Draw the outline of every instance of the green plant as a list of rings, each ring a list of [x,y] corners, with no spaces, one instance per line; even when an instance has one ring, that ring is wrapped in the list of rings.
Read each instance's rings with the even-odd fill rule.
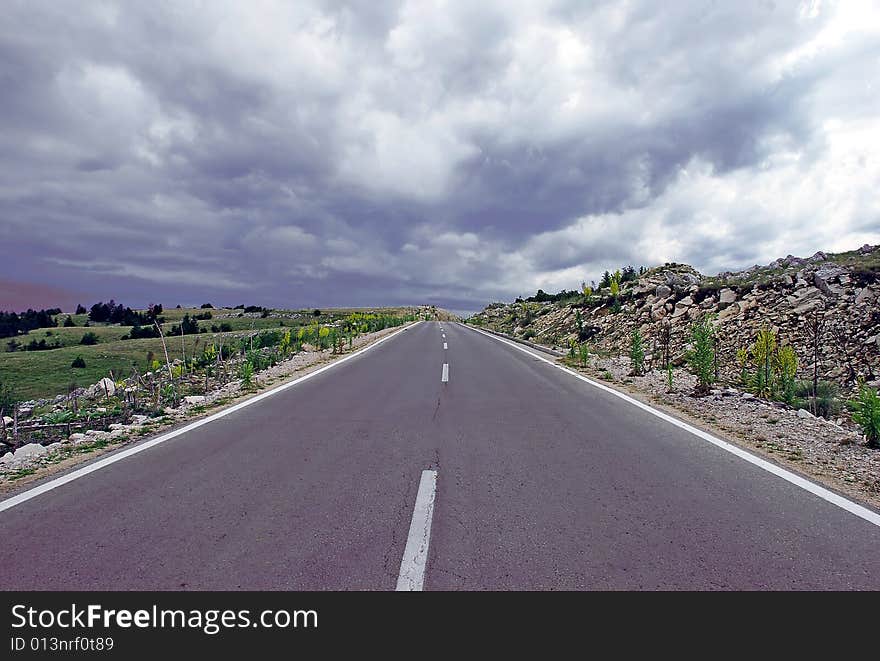
[[[242,387],[249,388],[252,384],[252,380],[254,372],[254,367],[250,361],[245,361],[242,365],[240,369],[240,373],[241,383]]]
[[[815,384],[811,381],[797,381],[795,388],[795,405],[801,408],[809,409],[816,415],[826,418],[830,418],[838,414],[841,408],[841,403],[839,397],[839,388],[835,383],[826,381],[819,381]]]
[[[671,394],[674,390],[673,385],[673,368],[671,362],[669,362],[666,367],[667,373],[667,392]]]
[[[579,358],[581,367],[587,367],[589,360],[589,345],[586,343],[581,343],[579,346]]]
[[[793,347],[789,345],[780,346],[775,332],[768,328],[761,328],[750,348],[737,350],[737,361],[740,367],[740,377],[745,388],[757,396],[782,401],[791,405],[795,403],[797,398],[796,376],[798,367],[798,359]]]
[[[687,355],[687,362],[693,373],[697,378],[696,393],[706,393],[715,381],[714,357],[715,339],[715,329],[712,315],[706,314],[692,324],[691,329],[691,349]]]
[[[774,368],[776,379],[778,386],[778,395],[781,400],[790,405],[795,402],[795,382],[798,363],[794,349],[790,345],[786,345],[778,350],[774,357]]]
[[[72,361],[71,366],[73,368],[86,368],[86,364],[84,359],[80,356],[78,356]]]
[[[880,397],[877,390],[860,383],[858,396],[855,400],[847,401],[848,406],[852,411],[852,418],[861,428],[869,447],[880,448]]]
[[[99,339],[97,334],[93,332],[89,331],[84,334],[81,339],[80,342],[81,345],[94,345],[98,343]]]
[[[644,345],[642,335],[638,329],[633,329],[630,340],[630,356],[633,375],[640,376],[644,373],[644,362],[645,358],[644,349]]]

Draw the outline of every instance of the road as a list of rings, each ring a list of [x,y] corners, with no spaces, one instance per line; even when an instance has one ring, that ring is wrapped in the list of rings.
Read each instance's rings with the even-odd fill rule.
[[[714,589],[880,589],[880,526],[506,343],[454,323],[422,322],[338,366],[272,396],[0,512],[0,585],[5,589],[113,589],[394,590],[407,565],[425,590]]]

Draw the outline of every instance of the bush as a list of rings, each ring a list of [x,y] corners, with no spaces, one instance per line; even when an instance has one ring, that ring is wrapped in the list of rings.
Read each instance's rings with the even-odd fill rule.
[[[63,327],[75,327],[75,323],[70,315],[68,315],[65,320],[63,324]]]
[[[877,391],[861,383],[857,399],[848,402],[848,406],[853,411],[852,418],[860,427],[867,440],[869,447],[880,448],[880,398]]]
[[[71,365],[72,368],[85,368],[86,364],[84,360],[81,356],[77,356],[73,361]]]
[[[154,326],[142,326],[136,325],[132,327],[129,335],[130,339],[159,338],[159,330]]]
[[[795,406],[810,410],[815,414],[827,419],[833,417],[839,413],[841,408],[841,402],[839,398],[839,388],[835,383],[826,381],[818,381],[815,394],[813,391],[813,383],[809,381],[798,381],[795,387]]]
[[[791,405],[796,403],[797,395],[796,377],[798,362],[794,349],[790,345],[780,346],[774,331],[768,328],[764,328],[758,332],[754,344],[747,349],[740,349],[737,353],[737,360],[740,366],[742,383],[747,390],[760,397],[779,400]]]
[[[692,347],[687,356],[687,360],[692,372],[697,378],[696,392],[707,393],[715,379],[714,360],[715,338],[715,332],[712,315],[705,315],[691,325],[691,339]]]
[[[254,368],[252,364],[248,361],[243,363],[241,367],[240,372],[241,383],[242,387],[248,387],[252,385],[252,379],[254,372]]]
[[[81,339],[80,342],[81,345],[86,345],[90,346],[98,343],[99,339],[96,333],[89,331],[84,334]]]

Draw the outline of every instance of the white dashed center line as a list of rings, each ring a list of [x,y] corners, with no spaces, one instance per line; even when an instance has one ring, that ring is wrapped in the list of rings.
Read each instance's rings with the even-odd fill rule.
[[[448,363],[443,363],[441,382],[445,383],[449,381],[449,368]]]
[[[434,505],[436,493],[437,471],[429,470],[423,470],[421,476],[410,528],[400,568],[396,591],[423,591],[425,571],[429,546]]]

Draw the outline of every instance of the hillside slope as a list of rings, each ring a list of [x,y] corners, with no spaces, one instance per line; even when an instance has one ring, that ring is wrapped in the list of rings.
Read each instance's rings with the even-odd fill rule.
[[[567,349],[573,342],[587,342],[592,349],[610,354],[627,354],[632,331],[638,328],[645,339],[648,368],[663,365],[667,350],[674,364],[681,364],[687,351],[690,323],[708,313],[714,315],[718,338],[718,370],[721,378],[734,384],[738,378],[737,350],[751,344],[761,328],[773,328],[782,344],[791,344],[798,356],[798,374],[804,378],[813,374],[814,356],[818,345],[818,377],[850,387],[862,379],[876,387],[880,373],[880,246],[866,245],[857,250],[836,254],[817,253],[810,258],[787,257],[739,272],[704,276],[688,265],[668,264],[648,270],[636,280],[622,284],[616,301],[607,287],[589,297],[577,296],[561,303],[543,302],[492,303],[468,321],[550,346]],[[818,332],[811,330],[818,323]]]

